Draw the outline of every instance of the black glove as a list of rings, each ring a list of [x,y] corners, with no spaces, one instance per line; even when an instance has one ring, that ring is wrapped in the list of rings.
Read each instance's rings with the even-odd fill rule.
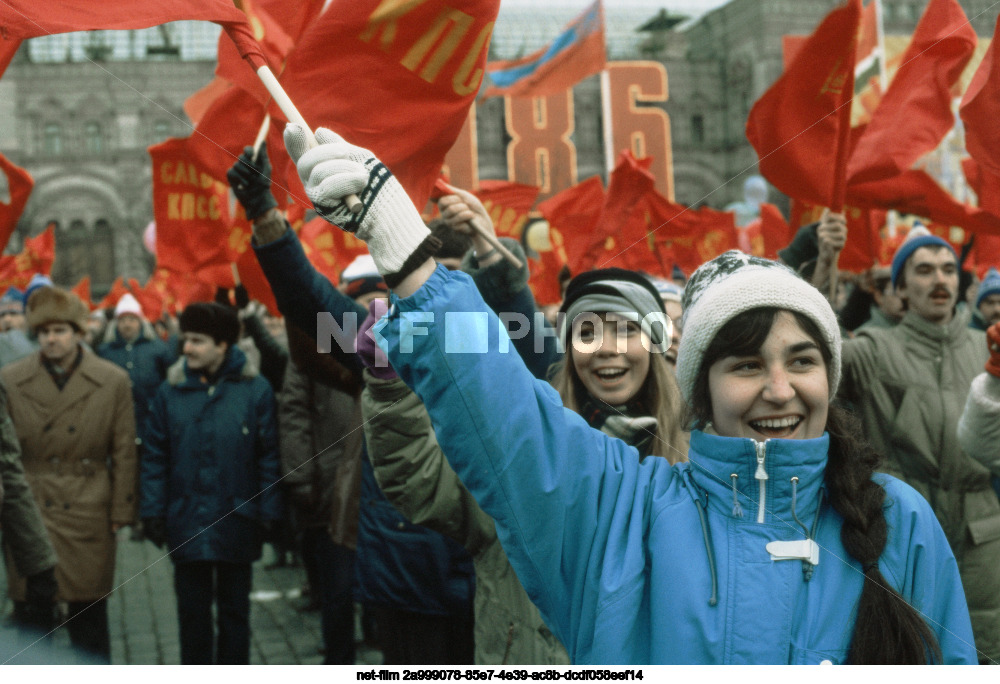
[[[165,519],[160,517],[142,518],[143,529],[146,539],[159,548],[164,548],[166,544],[166,526]]]
[[[817,233],[819,222],[814,222],[799,228],[791,243],[782,249],[778,250],[777,254],[786,265],[797,271],[806,263],[817,259],[819,252]]]
[[[25,602],[20,610],[16,611],[15,616],[22,625],[47,633],[54,629],[58,622],[55,598],[58,587],[55,576],[54,567],[26,577],[26,591]]]
[[[253,148],[248,146],[227,173],[227,179],[236,197],[244,208],[247,218],[252,220],[261,216],[271,209],[278,206],[270,191],[271,183],[271,166],[267,155],[266,142],[261,144],[255,159]]]
[[[246,288],[241,284],[235,286],[234,292],[236,305],[237,309],[242,310],[246,308],[250,303],[250,299]]]

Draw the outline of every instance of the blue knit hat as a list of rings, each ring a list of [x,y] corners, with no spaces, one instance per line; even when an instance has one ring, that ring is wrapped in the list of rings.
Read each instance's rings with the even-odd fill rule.
[[[930,233],[922,224],[915,223],[913,228],[909,231],[907,237],[898,249],[892,260],[891,269],[891,281],[894,288],[897,284],[898,278],[902,272],[906,262],[918,248],[929,246],[942,246],[948,248],[958,263],[958,256],[953,247],[943,239]]]
[[[977,309],[984,298],[991,295],[1000,294],[1000,272],[995,268],[990,268],[987,273],[984,279],[981,283],[978,290],[975,303]]]
[[[53,286],[53,281],[47,276],[40,273],[36,273],[32,277],[27,286],[24,294],[25,298],[25,303],[27,303],[33,293],[37,290],[43,287],[49,287]]]
[[[25,297],[23,292],[12,285],[0,298],[0,311],[5,312],[11,311],[23,314],[25,309]]]

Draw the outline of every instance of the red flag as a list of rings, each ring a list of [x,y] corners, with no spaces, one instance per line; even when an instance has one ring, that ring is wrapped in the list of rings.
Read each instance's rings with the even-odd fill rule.
[[[645,209],[657,227],[654,233],[655,244],[664,273],[670,273],[675,265],[689,275],[703,263],[726,251],[737,248],[737,237],[734,212],[719,211],[706,207],[695,209],[671,202],[658,193],[653,192],[647,195],[644,201]]]
[[[510,237],[519,239],[540,190],[537,186],[534,186],[495,180],[483,180],[474,194],[480,199],[490,216],[498,236]]]
[[[592,241],[592,233],[600,216],[605,194],[601,179],[595,176],[550,197],[537,205],[536,209],[550,222],[550,230],[554,230],[562,237],[566,258],[566,263],[573,274],[578,274],[586,252]]]
[[[109,291],[102,300],[98,303],[96,308],[103,309],[114,308],[122,296],[130,292],[124,281],[124,277],[120,276],[114,280]]]
[[[1000,47],[1000,17],[998,17],[993,38],[963,97],[959,112],[965,127],[965,137],[966,147],[970,154],[984,170],[1000,176],[1000,126],[997,119],[1000,108]]]
[[[173,138],[149,148],[153,169],[153,207],[157,230],[157,266],[179,273],[193,273],[211,265],[220,266],[228,271],[231,259],[229,251],[230,223],[228,212],[228,187],[187,156],[185,140]]]
[[[777,251],[787,246],[793,237],[788,225],[780,211],[776,206],[763,202],[760,206],[760,229],[763,257],[773,260],[777,259]]]
[[[646,195],[654,191],[655,180],[648,170],[652,160],[649,156],[638,161],[628,149],[619,156],[615,169],[611,173],[608,188],[599,217],[589,237],[589,245],[581,261],[570,265],[574,273],[596,268],[618,266],[635,270],[658,270],[659,265],[648,244],[647,239],[650,228],[644,216],[635,209]]]
[[[183,106],[185,113],[192,122],[196,126],[212,104],[227,91],[234,86],[226,79],[216,76],[212,81],[185,99]]]
[[[334,130],[350,142],[373,151],[397,177],[419,211],[425,206],[445,157],[457,137],[481,83],[489,43],[500,0],[467,0],[459,5],[441,0],[418,2],[389,2],[377,0],[333,0],[325,11],[309,25],[288,58],[280,82],[307,122],[313,127],[324,126]]]
[[[299,237],[307,257],[317,270],[335,285],[339,282],[340,273],[358,256],[368,253],[367,245],[352,234],[338,229],[332,226],[320,217],[316,217],[305,224],[299,233]]]
[[[0,171],[6,176],[8,191],[10,199],[7,203],[0,202],[0,253],[5,248],[20,219],[33,187],[34,181],[28,172],[12,163],[0,153]]]
[[[79,297],[88,307],[92,311],[96,308],[91,299],[90,275],[85,275],[79,280],[77,284],[72,287],[71,291]]]
[[[268,64],[276,65],[275,71],[279,73],[288,53],[293,47],[295,36],[290,36],[266,8],[266,3],[259,0],[241,0],[241,5],[253,34],[265,57]],[[244,66],[238,46],[224,35],[219,37],[216,75],[246,90],[264,105],[270,98],[270,94],[255,74]],[[298,11],[312,9],[308,3],[292,4],[286,2],[278,8],[279,12],[295,16]]]
[[[776,187],[787,195],[839,210],[843,202],[845,168],[847,159],[850,124],[850,101],[853,94],[856,43],[861,13],[861,0],[848,0],[847,4],[832,11],[806,41],[787,70],[752,107],[746,126],[746,135],[758,154],[760,172]]]
[[[902,59],[902,63],[867,126],[854,147],[848,166],[848,183],[860,183],[892,177],[909,169],[918,158],[935,148],[954,125],[954,116],[951,109],[952,89],[975,50],[977,39],[976,34],[956,0],[931,0],[915,30],[913,37]]]
[[[880,229],[885,222],[885,210],[847,205],[842,210],[847,222],[847,241],[838,258],[838,268],[845,271],[860,272],[869,268],[878,261],[881,247]],[[794,201],[791,226],[794,231],[804,225],[820,221],[824,210],[823,207],[800,201]]]
[[[5,0],[0,6],[0,34],[6,39],[23,39],[59,33],[106,29],[140,29],[180,20],[204,20],[220,24],[240,50],[240,54],[256,68],[267,64],[244,15],[230,0],[102,0],[96,3],[85,0]]]
[[[567,25],[552,43],[521,59],[492,62],[486,65],[486,70],[494,84],[483,93],[483,99],[499,95],[507,95],[513,97],[541,97],[562,93],[578,82],[603,70],[606,62],[604,13],[601,1],[597,0]]]
[[[925,172],[920,170],[909,170],[891,179],[849,186],[848,199],[850,204],[857,206],[897,210],[902,213],[914,214],[944,225],[961,227],[971,232],[1000,235],[1000,217],[987,211],[960,203]]]
[[[982,167],[973,158],[964,158],[961,163],[966,180],[978,199],[978,204],[982,209],[1000,217],[1000,175]]]

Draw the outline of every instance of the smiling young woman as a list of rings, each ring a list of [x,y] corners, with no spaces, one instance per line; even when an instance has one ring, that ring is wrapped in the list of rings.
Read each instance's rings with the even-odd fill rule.
[[[559,332],[567,353],[550,379],[566,407],[582,415],[589,425],[636,447],[640,456],[659,455],[674,463],[686,460],[687,436],[683,429],[686,410],[676,380],[664,354],[670,342],[670,322],[658,292],[643,275],[623,269],[611,268],[582,273],[569,283],[560,313],[564,315]]]

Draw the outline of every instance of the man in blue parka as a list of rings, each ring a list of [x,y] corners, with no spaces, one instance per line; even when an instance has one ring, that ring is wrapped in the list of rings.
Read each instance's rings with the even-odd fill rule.
[[[270,386],[235,345],[240,327],[234,311],[214,303],[193,303],[180,316],[184,357],[172,366],[154,398],[146,428],[147,442],[141,468],[141,511],[147,538],[159,546],[166,544],[174,564],[182,664],[249,664],[251,564],[260,557],[263,538],[275,530],[282,513],[278,487],[279,465],[274,396]],[[213,635],[212,604],[216,605],[218,633]]]

